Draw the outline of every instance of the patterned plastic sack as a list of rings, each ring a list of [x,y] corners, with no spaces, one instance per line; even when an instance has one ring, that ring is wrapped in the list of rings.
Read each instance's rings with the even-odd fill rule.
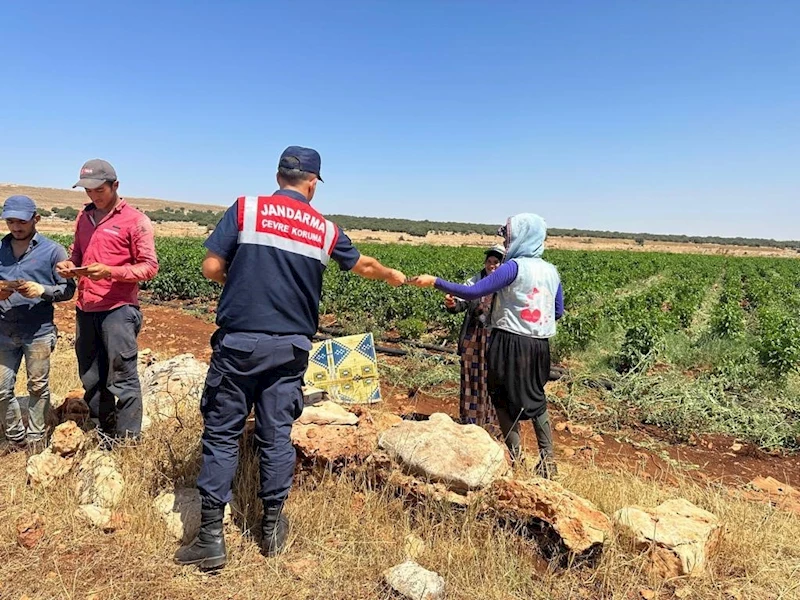
[[[305,385],[325,390],[333,401],[345,404],[364,404],[382,401],[378,376],[377,363],[373,335],[369,333],[326,340],[313,345],[310,355],[309,366],[305,375]]]

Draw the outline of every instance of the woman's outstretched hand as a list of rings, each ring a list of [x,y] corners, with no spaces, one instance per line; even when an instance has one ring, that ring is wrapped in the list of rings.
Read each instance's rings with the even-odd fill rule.
[[[428,287],[433,287],[435,283],[437,278],[431,275],[423,274],[410,278],[407,282],[408,284],[423,288]]]

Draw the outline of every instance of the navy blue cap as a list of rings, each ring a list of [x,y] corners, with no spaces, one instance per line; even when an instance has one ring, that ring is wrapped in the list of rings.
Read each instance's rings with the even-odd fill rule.
[[[321,158],[318,152],[314,149],[297,146],[290,146],[283,151],[279,161],[279,168],[289,169],[312,173],[321,181],[323,181],[320,174],[321,162]]]
[[[8,198],[4,204],[2,214],[0,218],[4,219],[18,219],[24,221],[29,221],[35,214],[37,209],[33,200],[27,196],[21,195],[16,195]]]

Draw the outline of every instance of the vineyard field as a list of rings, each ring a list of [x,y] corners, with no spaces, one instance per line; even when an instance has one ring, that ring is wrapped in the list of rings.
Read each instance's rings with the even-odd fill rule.
[[[800,328],[800,261],[790,259],[559,250],[546,252],[545,258],[557,266],[564,285],[566,311],[552,345],[554,359],[570,366],[569,392],[558,400],[564,410],[615,425],[628,420],[655,424],[685,440],[697,432],[728,433],[767,448],[800,446]],[[395,289],[342,272],[333,263],[326,271],[320,312],[326,322],[351,332],[366,331],[436,344],[455,340],[463,316],[449,314],[443,309],[441,293],[405,286]],[[157,246],[161,267],[158,276],[144,287],[155,301],[178,301],[212,307],[222,287],[201,277],[201,263],[205,252],[200,239],[158,238]],[[360,244],[359,250],[411,275],[428,272],[455,281],[465,281],[480,268],[484,254],[477,248]],[[602,393],[601,402],[587,400]]]

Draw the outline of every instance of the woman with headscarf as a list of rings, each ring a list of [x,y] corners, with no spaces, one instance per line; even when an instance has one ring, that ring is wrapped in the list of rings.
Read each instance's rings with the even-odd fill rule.
[[[458,341],[458,349],[461,361],[460,414],[461,422],[465,424],[478,424],[494,435],[497,431],[497,418],[488,393],[487,350],[489,335],[489,316],[493,297],[492,293],[474,300],[464,300],[449,294],[445,296],[445,306],[449,313],[466,312]],[[464,284],[471,287],[496,270],[501,263],[505,254],[505,247],[497,245],[486,250],[483,269]]]
[[[504,263],[490,275],[471,286],[460,285],[428,275],[421,275],[409,281],[420,287],[435,287],[441,291],[466,300],[473,300],[489,294],[495,295],[491,313],[491,339],[488,352],[488,388],[506,442],[514,462],[520,458],[519,421],[532,420],[538,443],[540,459],[537,469],[541,476],[550,478],[556,475],[552,436],[544,388],[549,378],[550,364],[549,338],[556,334],[556,321],[563,315],[563,290],[556,267],[542,259],[547,226],[540,216],[528,213],[511,216],[499,232],[504,237],[506,252]]]

